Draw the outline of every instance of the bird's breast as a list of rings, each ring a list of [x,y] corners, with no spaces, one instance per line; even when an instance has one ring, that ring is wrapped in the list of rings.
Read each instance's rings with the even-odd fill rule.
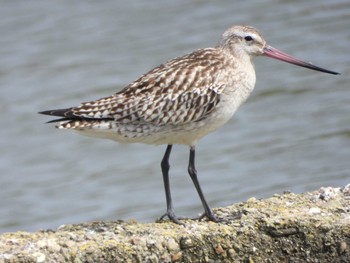
[[[242,103],[244,103],[254,89],[256,78],[254,67],[250,62],[246,65],[238,65],[230,70],[226,72],[225,77],[226,87],[223,91],[221,102],[218,108],[219,111],[228,118],[231,118],[232,116]]]

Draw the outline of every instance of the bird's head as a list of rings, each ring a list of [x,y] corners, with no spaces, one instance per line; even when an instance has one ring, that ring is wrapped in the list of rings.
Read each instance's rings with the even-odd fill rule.
[[[314,65],[313,64],[296,58],[266,44],[266,42],[263,37],[261,33],[256,29],[254,27],[242,25],[235,25],[226,30],[223,34],[219,43],[217,47],[228,51],[239,59],[247,56],[251,58],[255,56],[263,55],[272,58],[276,59],[299,66],[322,72],[336,75],[340,74],[340,73],[322,68]]]

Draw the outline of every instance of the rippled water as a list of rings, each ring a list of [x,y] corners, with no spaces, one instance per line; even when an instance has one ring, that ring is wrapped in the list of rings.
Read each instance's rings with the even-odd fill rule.
[[[232,24],[250,24],[260,29],[270,44],[284,51],[324,67],[342,72],[341,76],[322,74],[266,58],[256,58],[257,83],[256,89],[248,101],[225,127],[203,139],[197,146],[197,167],[201,183],[209,203],[214,207],[223,206],[253,197],[261,198],[288,190],[300,192],[316,189],[322,186],[342,186],[350,182],[350,79],[349,75],[350,1],[235,1],[155,1],[25,1],[2,1],[0,12],[1,17],[0,26],[0,114],[1,118],[0,141],[0,232],[19,230],[34,230],[58,227],[62,224],[85,221],[135,218],[139,221],[152,221],[165,211],[165,201],[159,163],[165,150],[165,146],[123,145],[108,141],[83,137],[67,131],[61,131],[43,123],[50,119],[39,115],[36,111],[76,105],[80,102],[99,98],[116,92],[146,71],[171,58],[185,54],[199,48],[215,45],[222,32]],[[175,145],[171,158],[171,180],[176,213],[183,215],[194,215],[202,211],[201,204],[187,174],[188,147]]]

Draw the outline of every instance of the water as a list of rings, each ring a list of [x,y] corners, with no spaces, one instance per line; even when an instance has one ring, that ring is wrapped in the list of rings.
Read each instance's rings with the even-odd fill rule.
[[[1,117],[0,142],[0,232],[20,230],[34,231],[40,229],[55,228],[63,224],[94,220],[131,219],[146,222],[152,221],[165,211],[165,201],[159,164],[165,150],[165,146],[127,145],[79,136],[71,132],[61,131],[43,123],[50,119],[35,112],[48,109],[73,106],[79,103],[112,94],[153,67],[169,59],[192,51],[198,48],[215,45],[222,32],[230,25],[246,23],[258,27],[272,46],[321,66],[342,72],[341,76],[322,74],[266,58],[256,58],[257,80],[256,89],[248,101],[225,127],[203,139],[197,146],[197,166],[200,180],[208,201],[214,207],[244,201],[251,197],[264,198],[284,191],[303,192],[325,186],[342,186],[350,182],[350,100],[349,75],[350,1],[242,1],[235,3],[231,1],[93,1],[15,1],[2,1],[0,12],[1,18],[0,27],[0,113]],[[171,182],[176,212],[180,215],[194,215],[202,211],[201,204],[187,174],[188,147],[175,145],[171,158]]]

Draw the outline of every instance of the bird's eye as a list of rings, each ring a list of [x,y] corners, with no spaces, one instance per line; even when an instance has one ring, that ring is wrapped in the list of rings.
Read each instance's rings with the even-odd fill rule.
[[[247,41],[252,41],[254,39],[250,36],[247,36],[243,38]]]

